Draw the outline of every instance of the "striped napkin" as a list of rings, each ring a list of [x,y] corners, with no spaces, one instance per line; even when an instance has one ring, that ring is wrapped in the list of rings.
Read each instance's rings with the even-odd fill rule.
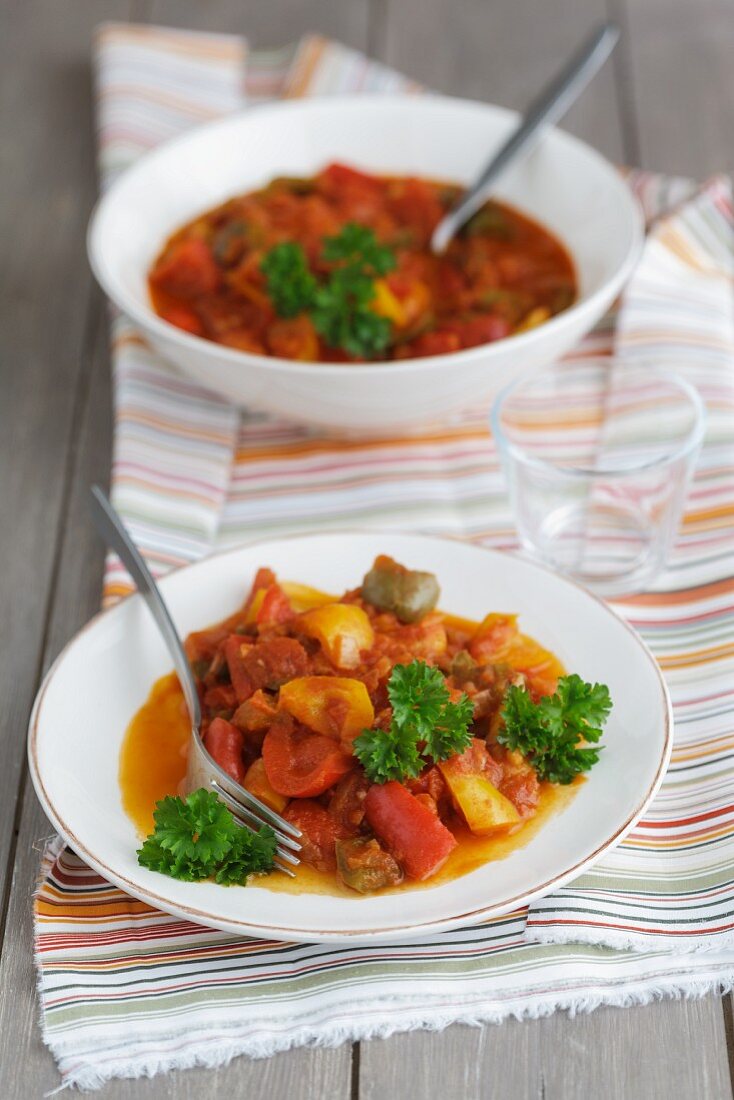
[[[669,569],[649,592],[619,606],[657,655],[676,706],[675,746],[670,772],[649,814],[618,849],[574,883],[525,910],[474,927],[391,947],[332,947],[240,939],[179,920],[133,900],[92,872],[58,840],[45,852],[36,901],[36,947],[44,1037],[57,1059],[64,1083],[93,1088],[116,1076],[140,1076],[176,1067],[222,1064],[238,1053],[261,1057],[301,1044],[332,1044],[459,1022],[474,1023],[642,1002],[661,995],[698,995],[734,984],[734,801],[731,797],[734,693],[734,580],[729,576],[734,546],[734,222],[730,182],[720,177],[697,189],[688,182],[632,173],[628,179],[647,211],[650,232],[642,261],[620,307],[584,343],[587,351],[640,355],[681,370],[698,386],[709,408],[708,437]],[[510,550],[516,541],[497,457],[482,413],[467,412],[423,436],[339,443],[307,428],[238,411],[176,374],[155,356],[127,321],[114,320],[115,435],[112,496],[156,574],[251,538],[346,526],[410,529],[461,536]],[[243,38],[107,24],[96,37],[96,62],[101,175],[104,184],[142,152],[192,124],[270,97],[355,91],[416,91],[404,78],[335,43],[312,37],[284,50],[251,54]],[[109,601],[129,590],[128,578],[111,558],[104,593]]]

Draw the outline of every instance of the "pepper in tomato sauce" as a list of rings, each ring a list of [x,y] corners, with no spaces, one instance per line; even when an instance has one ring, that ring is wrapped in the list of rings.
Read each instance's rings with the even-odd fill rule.
[[[350,362],[403,359],[456,352],[534,328],[573,303],[578,291],[573,261],[562,243],[538,223],[504,203],[490,200],[466,224],[440,257],[428,248],[432,231],[460,193],[459,186],[419,178],[372,175],[341,164],[331,164],[312,178],[277,178],[264,188],[234,198],[194,219],[171,236],[148,272],[152,306],[163,319],[192,334],[248,353],[302,361]],[[345,243],[356,240],[354,226],[363,228],[362,242],[350,253]]]
[[[269,568],[260,569],[242,606],[224,622],[189,635],[185,644],[202,703],[202,735],[208,751],[231,777],[303,832],[303,864],[339,887],[363,893],[431,880],[444,868],[474,866],[483,843],[503,844],[543,812],[550,784],[540,782],[532,764],[497,737],[500,712],[509,685],[521,683],[534,699],[552,692],[564,670],[554,655],[520,632],[515,616],[492,613],[479,624],[456,619],[435,610],[440,591],[432,574],[410,570],[386,556],[379,556],[359,587],[338,599],[279,581]],[[390,736],[395,724],[394,674],[411,666],[420,677],[435,680],[447,699],[464,699],[469,713],[461,747],[430,759],[417,757],[417,766],[396,779],[386,773],[376,778],[360,751],[360,740],[369,729]],[[147,779],[140,798],[134,787],[142,751],[146,760],[152,750],[150,730],[157,717],[171,727],[169,763],[157,762],[158,796],[174,793],[186,770],[181,750],[187,729],[169,686],[160,686],[133,723],[122,753],[123,794],[131,812],[149,814],[152,789]]]

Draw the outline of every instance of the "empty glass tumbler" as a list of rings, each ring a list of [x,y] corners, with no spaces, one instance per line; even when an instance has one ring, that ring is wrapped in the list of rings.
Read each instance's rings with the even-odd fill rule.
[[[493,435],[500,450],[521,543],[529,553],[607,597],[643,590],[663,566],[677,531],[687,490],[704,434],[705,410],[697,391],[679,376],[639,363],[603,358],[560,362],[518,380],[500,394],[491,413]]]

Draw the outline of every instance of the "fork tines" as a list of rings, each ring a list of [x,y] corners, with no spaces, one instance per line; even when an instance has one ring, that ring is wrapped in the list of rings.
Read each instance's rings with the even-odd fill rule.
[[[243,788],[238,791],[238,797],[223,788],[214,777],[210,782],[218,797],[224,801],[240,824],[254,833],[264,824],[269,825],[274,831],[277,841],[275,867],[293,878],[295,873],[286,864],[295,866],[300,864],[300,859],[293,853],[301,851],[299,839],[302,834],[300,830],[268,807],[255,796]]]

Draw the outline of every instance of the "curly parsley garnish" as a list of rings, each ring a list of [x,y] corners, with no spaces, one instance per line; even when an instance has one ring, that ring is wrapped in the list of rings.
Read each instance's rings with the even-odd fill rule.
[[[266,255],[260,265],[262,273],[265,274],[268,293],[279,316],[284,317],[292,317],[311,308],[316,290],[316,280],[309,270],[305,253],[301,245],[291,242],[284,242],[273,247]]]
[[[329,262],[342,262],[350,266],[358,267],[364,274],[372,277],[386,275],[396,267],[395,257],[391,249],[379,243],[372,229],[356,223],[346,223],[338,235],[324,239],[323,258]]]
[[[335,265],[325,281],[318,282],[309,269],[306,255],[301,245],[291,242],[277,245],[267,253],[261,264],[261,270],[265,276],[268,293],[278,314],[285,318],[304,312],[309,314],[317,331],[329,346],[341,349],[356,357],[370,358],[385,349],[390,339],[390,322],[369,307],[375,296],[375,278],[386,274],[395,267],[396,261],[392,251],[378,242],[372,230],[356,223],[347,223],[336,236],[325,238],[322,256],[327,263]]]
[[[169,796],[157,802],[154,814],[155,828],[137,852],[139,865],[184,881],[196,881],[211,877],[221,884],[245,883],[249,875],[272,870],[277,840],[272,829],[264,824],[257,833],[238,825],[230,812],[212,791],[201,788],[191,794],[184,800],[176,796]]]
[[[353,742],[353,749],[370,780],[377,783],[416,777],[428,763],[441,761],[465,750],[471,742],[472,702],[464,695],[456,702],[451,702],[449,690],[441,671],[421,661],[414,661],[407,665],[396,665],[392,671],[387,690],[393,713],[390,730],[366,730]]]
[[[556,692],[550,696],[544,696],[536,704],[524,689],[513,685],[508,688],[501,713],[503,724],[498,734],[498,741],[512,750],[518,750],[535,769],[540,779],[567,785],[580,773],[587,771],[597,763],[603,746],[593,747],[601,738],[603,726],[612,708],[612,702],[606,685],[586,683],[576,674],[559,679]],[[578,747],[582,740],[586,745]]]

